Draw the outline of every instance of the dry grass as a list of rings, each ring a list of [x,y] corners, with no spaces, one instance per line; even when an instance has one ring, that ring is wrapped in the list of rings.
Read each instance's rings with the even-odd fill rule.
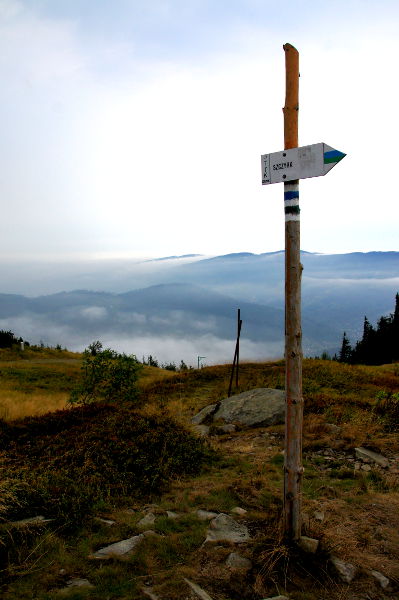
[[[283,488],[283,463],[284,426],[247,430],[210,438],[209,444],[220,456],[218,461],[210,460],[202,474],[196,477],[177,476],[170,490],[157,499],[154,511],[161,516],[167,509],[183,514],[187,521],[187,529],[167,532],[161,539],[150,540],[141,561],[126,566],[108,565],[110,581],[142,580],[151,576],[153,588],[161,597],[177,599],[182,597],[183,577],[196,581],[216,600],[228,598],[263,598],[285,593],[295,600],[350,600],[363,597],[372,600],[387,598],[370,578],[366,571],[373,569],[380,571],[394,582],[399,582],[399,497],[396,478],[391,474],[379,471],[374,481],[369,473],[351,471],[350,465],[336,465],[328,471],[313,459],[315,448],[327,448],[352,453],[355,445],[365,445],[390,456],[399,453],[398,434],[383,428],[385,423],[372,412],[376,395],[381,389],[394,393],[399,391],[398,366],[353,367],[325,361],[307,360],[304,364],[304,395],[305,399],[303,525],[305,534],[320,539],[322,551],[314,557],[304,557],[284,545],[281,538],[281,512]],[[170,415],[186,425],[201,408],[226,396],[230,373],[229,364],[178,373],[145,366],[140,382],[145,415]],[[229,581],[224,559],[233,548],[229,545],[203,546],[199,524],[189,523],[198,508],[229,513],[235,505],[248,510],[243,519],[250,528],[254,540],[238,550],[253,560],[253,573],[246,582]],[[56,389],[57,376],[53,369],[68,370],[72,382],[79,372],[79,364],[73,365],[72,361],[57,365],[54,358],[19,367],[26,375],[7,379],[0,397],[0,408],[8,390],[13,406],[25,405],[22,411],[31,411],[40,405],[45,412],[56,394],[69,394]],[[241,366],[239,391],[259,387],[282,387],[284,383],[284,364],[248,363]],[[134,533],[134,525],[147,507],[132,498],[127,505],[137,513],[126,512],[126,506],[113,507],[106,516],[116,519],[125,537]],[[341,583],[329,570],[327,557],[330,552],[360,567],[360,574],[350,587]],[[111,532],[84,532],[85,540],[78,543],[100,545]],[[120,592],[109,583],[109,593],[97,598],[118,597],[141,598],[140,591]],[[107,569],[95,571],[83,561],[79,574],[100,581]],[[35,388],[29,378],[41,371],[50,387],[45,391]],[[316,521],[313,514],[316,509],[326,514],[323,522]],[[31,407],[27,400],[36,394],[38,398]],[[53,569],[55,579],[64,559]],[[12,487],[6,481],[5,493],[12,493]],[[48,600],[44,592],[38,592],[37,598]],[[16,593],[8,598],[30,598]],[[31,581],[39,590],[42,584]],[[189,547],[183,546],[191,538]]]
[[[0,418],[6,421],[10,421],[30,416],[36,416],[44,414],[48,412],[63,409],[68,407],[68,402],[69,394],[64,392],[47,394],[45,393],[34,393],[22,392],[10,389],[0,389]]]

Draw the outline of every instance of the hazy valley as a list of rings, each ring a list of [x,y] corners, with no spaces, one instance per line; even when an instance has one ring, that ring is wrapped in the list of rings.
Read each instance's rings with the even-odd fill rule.
[[[208,258],[196,255],[137,261],[122,260],[38,265],[3,265],[0,272],[7,285],[0,296],[0,329],[11,329],[28,340],[49,345],[62,344],[73,350],[81,350],[96,338],[105,344],[139,356],[153,354],[163,361],[183,359],[190,364],[195,364],[197,355],[206,356],[206,363],[229,361],[234,350],[236,331],[237,308],[241,309],[242,327],[242,357],[248,359],[274,358],[282,355],[284,328],[284,251],[262,254],[240,253]],[[302,289],[303,345],[305,356],[319,354],[325,350],[333,354],[338,349],[343,331],[354,341],[361,335],[364,314],[372,322],[393,310],[394,295],[399,288],[399,252],[379,252],[326,255],[302,252],[302,261],[304,268]]]

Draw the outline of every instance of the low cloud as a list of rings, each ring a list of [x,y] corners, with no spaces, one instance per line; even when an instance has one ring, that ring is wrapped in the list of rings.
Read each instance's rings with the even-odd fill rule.
[[[90,306],[92,307],[87,307],[81,310],[80,313],[82,317],[87,318],[91,320],[96,320],[106,318],[107,314],[108,314],[106,309],[105,307],[95,306]]]
[[[218,338],[212,335],[204,335],[197,338],[182,338],[147,336],[137,337],[131,339],[125,338],[106,338],[102,341],[104,346],[113,348],[129,354],[135,354],[140,361],[143,356],[153,355],[161,363],[174,362],[178,365],[181,360],[194,367],[198,364],[198,356],[205,357],[200,361],[204,365],[222,364],[232,362],[235,348],[235,341]],[[259,343],[243,338],[240,342],[240,361],[266,360],[283,357],[283,341],[279,343]]]

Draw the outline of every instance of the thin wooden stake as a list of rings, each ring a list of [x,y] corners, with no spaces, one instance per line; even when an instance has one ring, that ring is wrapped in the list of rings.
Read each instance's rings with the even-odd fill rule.
[[[302,266],[300,262],[299,180],[284,183],[285,225],[285,351],[286,372],[285,376],[286,404],[284,484],[284,530],[287,537],[297,541],[301,536],[301,514],[302,456],[303,403],[302,392],[301,301],[301,278]],[[291,44],[284,44],[286,71],[286,94],[284,111],[284,137],[285,149],[298,147],[299,74],[299,53]]]
[[[239,379],[239,343],[242,324],[242,320],[240,318],[240,309],[238,309],[237,318],[237,337],[235,350],[232,368],[229,385],[228,392],[228,397],[230,397],[232,389],[232,385],[234,376],[234,372],[236,368],[236,386],[238,389]]]

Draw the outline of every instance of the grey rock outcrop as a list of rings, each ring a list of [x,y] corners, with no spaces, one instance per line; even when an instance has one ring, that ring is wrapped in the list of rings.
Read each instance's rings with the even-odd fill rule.
[[[218,405],[210,405],[206,407],[191,420],[196,424],[210,421],[228,424],[235,424],[245,427],[255,427],[266,426],[283,423],[285,416],[285,391],[269,388],[257,388],[222,400]]]

